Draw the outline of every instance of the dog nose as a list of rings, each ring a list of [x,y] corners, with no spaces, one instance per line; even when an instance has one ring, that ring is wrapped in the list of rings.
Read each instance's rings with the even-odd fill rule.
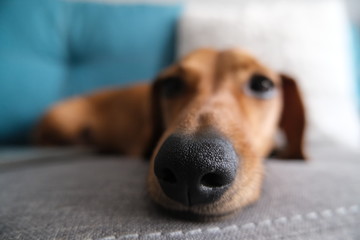
[[[161,147],[155,159],[154,170],[156,176],[164,193],[170,198],[187,206],[212,203],[219,199],[233,182],[236,176],[238,162],[238,158],[230,142],[218,134],[213,132],[208,132],[204,134],[190,135],[174,134],[168,137]]]

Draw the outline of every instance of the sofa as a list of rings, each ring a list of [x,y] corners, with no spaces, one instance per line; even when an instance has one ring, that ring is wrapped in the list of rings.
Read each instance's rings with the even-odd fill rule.
[[[261,13],[267,9],[283,14],[282,8],[292,8],[294,3],[297,10],[289,14],[295,16],[287,22],[294,22],[314,1],[319,3],[306,13],[310,19],[314,14],[323,22],[334,14],[343,17],[341,0],[292,1],[267,6],[264,0],[247,5],[249,1],[240,1],[242,16],[254,16],[252,23],[259,32],[238,33],[241,38],[226,32],[227,26],[232,29],[234,19],[226,12],[225,20],[209,11],[197,11],[198,6],[188,7],[196,1],[181,2],[173,1],[145,1],[129,2],[117,0],[94,1],[56,0],[2,0],[0,4],[0,214],[0,239],[79,239],[98,240],[131,239],[308,239],[313,240],[360,239],[360,149],[356,142],[360,125],[357,104],[360,94],[355,97],[356,77],[356,57],[358,26],[349,24],[349,37],[327,42],[339,53],[348,49],[349,53],[336,57],[347,64],[339,63],[337,73],[328,68],[327,82],[334,80],[333,88],[325,88],[315,92],[309,82],[301,82],[309,112],[309,127],[306,148],[310,160],[302,161],[264,159],[265,172],[261,198],[255,203],[229,215],[204,221],[176,216],[156,206],[148,196],[145,184],[149,165],[147,160],[115,155],[100,155],[90,149],[70,147],[66,148],[47,148],[31,145],[31,131],[43,113],[53,104],[63,99],[103,88],[124,86],[140,81],[151,81],[159,71],[193,48],[200,46],[224,47],[239,41],[267,63],[276,69],[284,69],[299,77],[321,77],[320,72],[309,73],[313,67],[306,62],[326,69],[328,56],[324,57],[315,55],[310,59],[295,52],[284,60],[267,57],[268,46],[278,46],[276,38],[267,39],[268,44],[257,45],[250,37],[268,36],[269,24],[262,33],[261,16],[249,12]],[[302,45],[290,34],[282,36],[284,49],[279,47],[276,56],[288,56],[286,51],[290,45],[308,46],[308,42]],[[320,40],[338,32],[324,30]],[[340,28],[345,21],[333,22],[332,30]],[[345,74],[341,81],[337,79],[340,67]],[[324,6],[329,6],[322,15],[317,11]],[[348,39],[356,39],[348,46],[342,46]],[[214,20],[220,25],[205,25]],[[333,122],[326,120],[330,115],[334,118]],[[278,34],[282,34],[281,29],[277,24]],[[333,124],[341,126],[340,131]],[[336,102],[341,102],[338,110]],[[301,65],[300,71],[295,65]],[[197,4],[209,5],[205,2]],[[262,37],[258,42],[264,42]]]
[[[316,146],[312,153],[312,160],[307,162],[276,160],[266,160],[266,173],[261,197],[258,202],[231,215],[205,222],[179,218],[165,212],[154,205],[147,194],[145,182],[149,163],[143,160],[116,156],[100,156],[82,149],[9,149],[2,151],[0,163],[0,200],[0,239],[90,239],[94,240],[123,239],[277,239],[308,239],[315,240],[350,239],[355,240],[360,238],[359,226],[360,222],[360,192],[359,155],[326,143],[324,146]]]

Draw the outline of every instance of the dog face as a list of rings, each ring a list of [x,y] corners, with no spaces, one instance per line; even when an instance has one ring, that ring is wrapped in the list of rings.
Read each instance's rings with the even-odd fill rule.
[[[240,50],[217,51],[209,49],[203,49],[194,52],[160,74],[153,85],[152,94],[155,137],[156,146],[151,159],[148,180],[149,193],[155,202],[168,209],[180,211],[186,211],[200,215],[221,215],[229,213],[256,200],[260,193],[263,168],[262,159],[268,155],[274,147],[274,137],[280,124],[288,141],[288,148],[281,154],[285,157],[303,158],[302,145],[304,122],[304,112],[296,86],[290,78],[277,74],[259,63],[255,58]]]

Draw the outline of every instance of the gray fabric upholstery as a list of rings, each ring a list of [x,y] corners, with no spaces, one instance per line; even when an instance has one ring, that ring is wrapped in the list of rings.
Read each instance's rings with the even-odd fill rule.
[[[312,153],[312,160],[307,163],[302,162],[270,160],[266,162],[266,175],[261,199],[257,203],[229,216],[208,222],[200,222],[176,218],[159,211],[147,196],[145,185],[148,163],[137,159],[124,159],[114,156],[99,156],[88,153],[67,151],[62,154],[54,150],[54,157],[48,154],[39,161],[33,161],[41,156],[41,151],[26,151],[0,154],[0,239],[128,239],[307,239],[360,239],[360,156],[342,150],[330,147],[319,147]]]

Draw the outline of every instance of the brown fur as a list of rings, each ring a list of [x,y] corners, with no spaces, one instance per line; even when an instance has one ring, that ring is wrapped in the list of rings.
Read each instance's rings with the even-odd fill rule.
[[[52,107],[42,119],[35,132],[35,140],[38,144],[45,145],[89,145],[95,147],[101,151],[114,152],[132,156],[142,156],[150,140],[151,134],[151,124],[149,124],[150,114],[150,86],[146,84],[140,84],[128,88],[112,90],[105,90],[96,93],[67,100]]]
[[[43,144],[58,143],[81,144],[91,144],[101,149],[114,150],[124,154],[138,156],[152,152],[148,180],[149,192],[154,201],[168,209],[188,211],[203,215],[217,215],[231,212],[253,202],[259,197],[263,173],[262,161],[274,148],[274,137],[279,126],[283,130],[287,141],[286,148],[280,152],[280,156],[288,158],[303,159],[303,142],[305,123],[305,112],[297,86],[291,78],[274,72],[260,64],[257,60],[244,51],[238,50],[217,51],[210,49],[202,49],[194,52],[161,73],[152,86],[140,85],[121,90],[109,90],[69,100],[59,104],[50,110],[42,120],[37,130],[37,141]],[[173,133],[186,133],[195,134],[209,128],[215,128],[231,142],[239,158],[239,167],[235,181],[222,197],[214,203],[200,206],[184,206],[168,198],[163,192],[154,173],[154,159],[163,142]],[[244,89],[250,78],[254,73],[266,76],[276,85],[277,96],[265,100],[256,98],[245,93]],[[185,87],[180,95],[170,99],[162,97],[160,87],[162,80],[179,75],[184,82]]]

